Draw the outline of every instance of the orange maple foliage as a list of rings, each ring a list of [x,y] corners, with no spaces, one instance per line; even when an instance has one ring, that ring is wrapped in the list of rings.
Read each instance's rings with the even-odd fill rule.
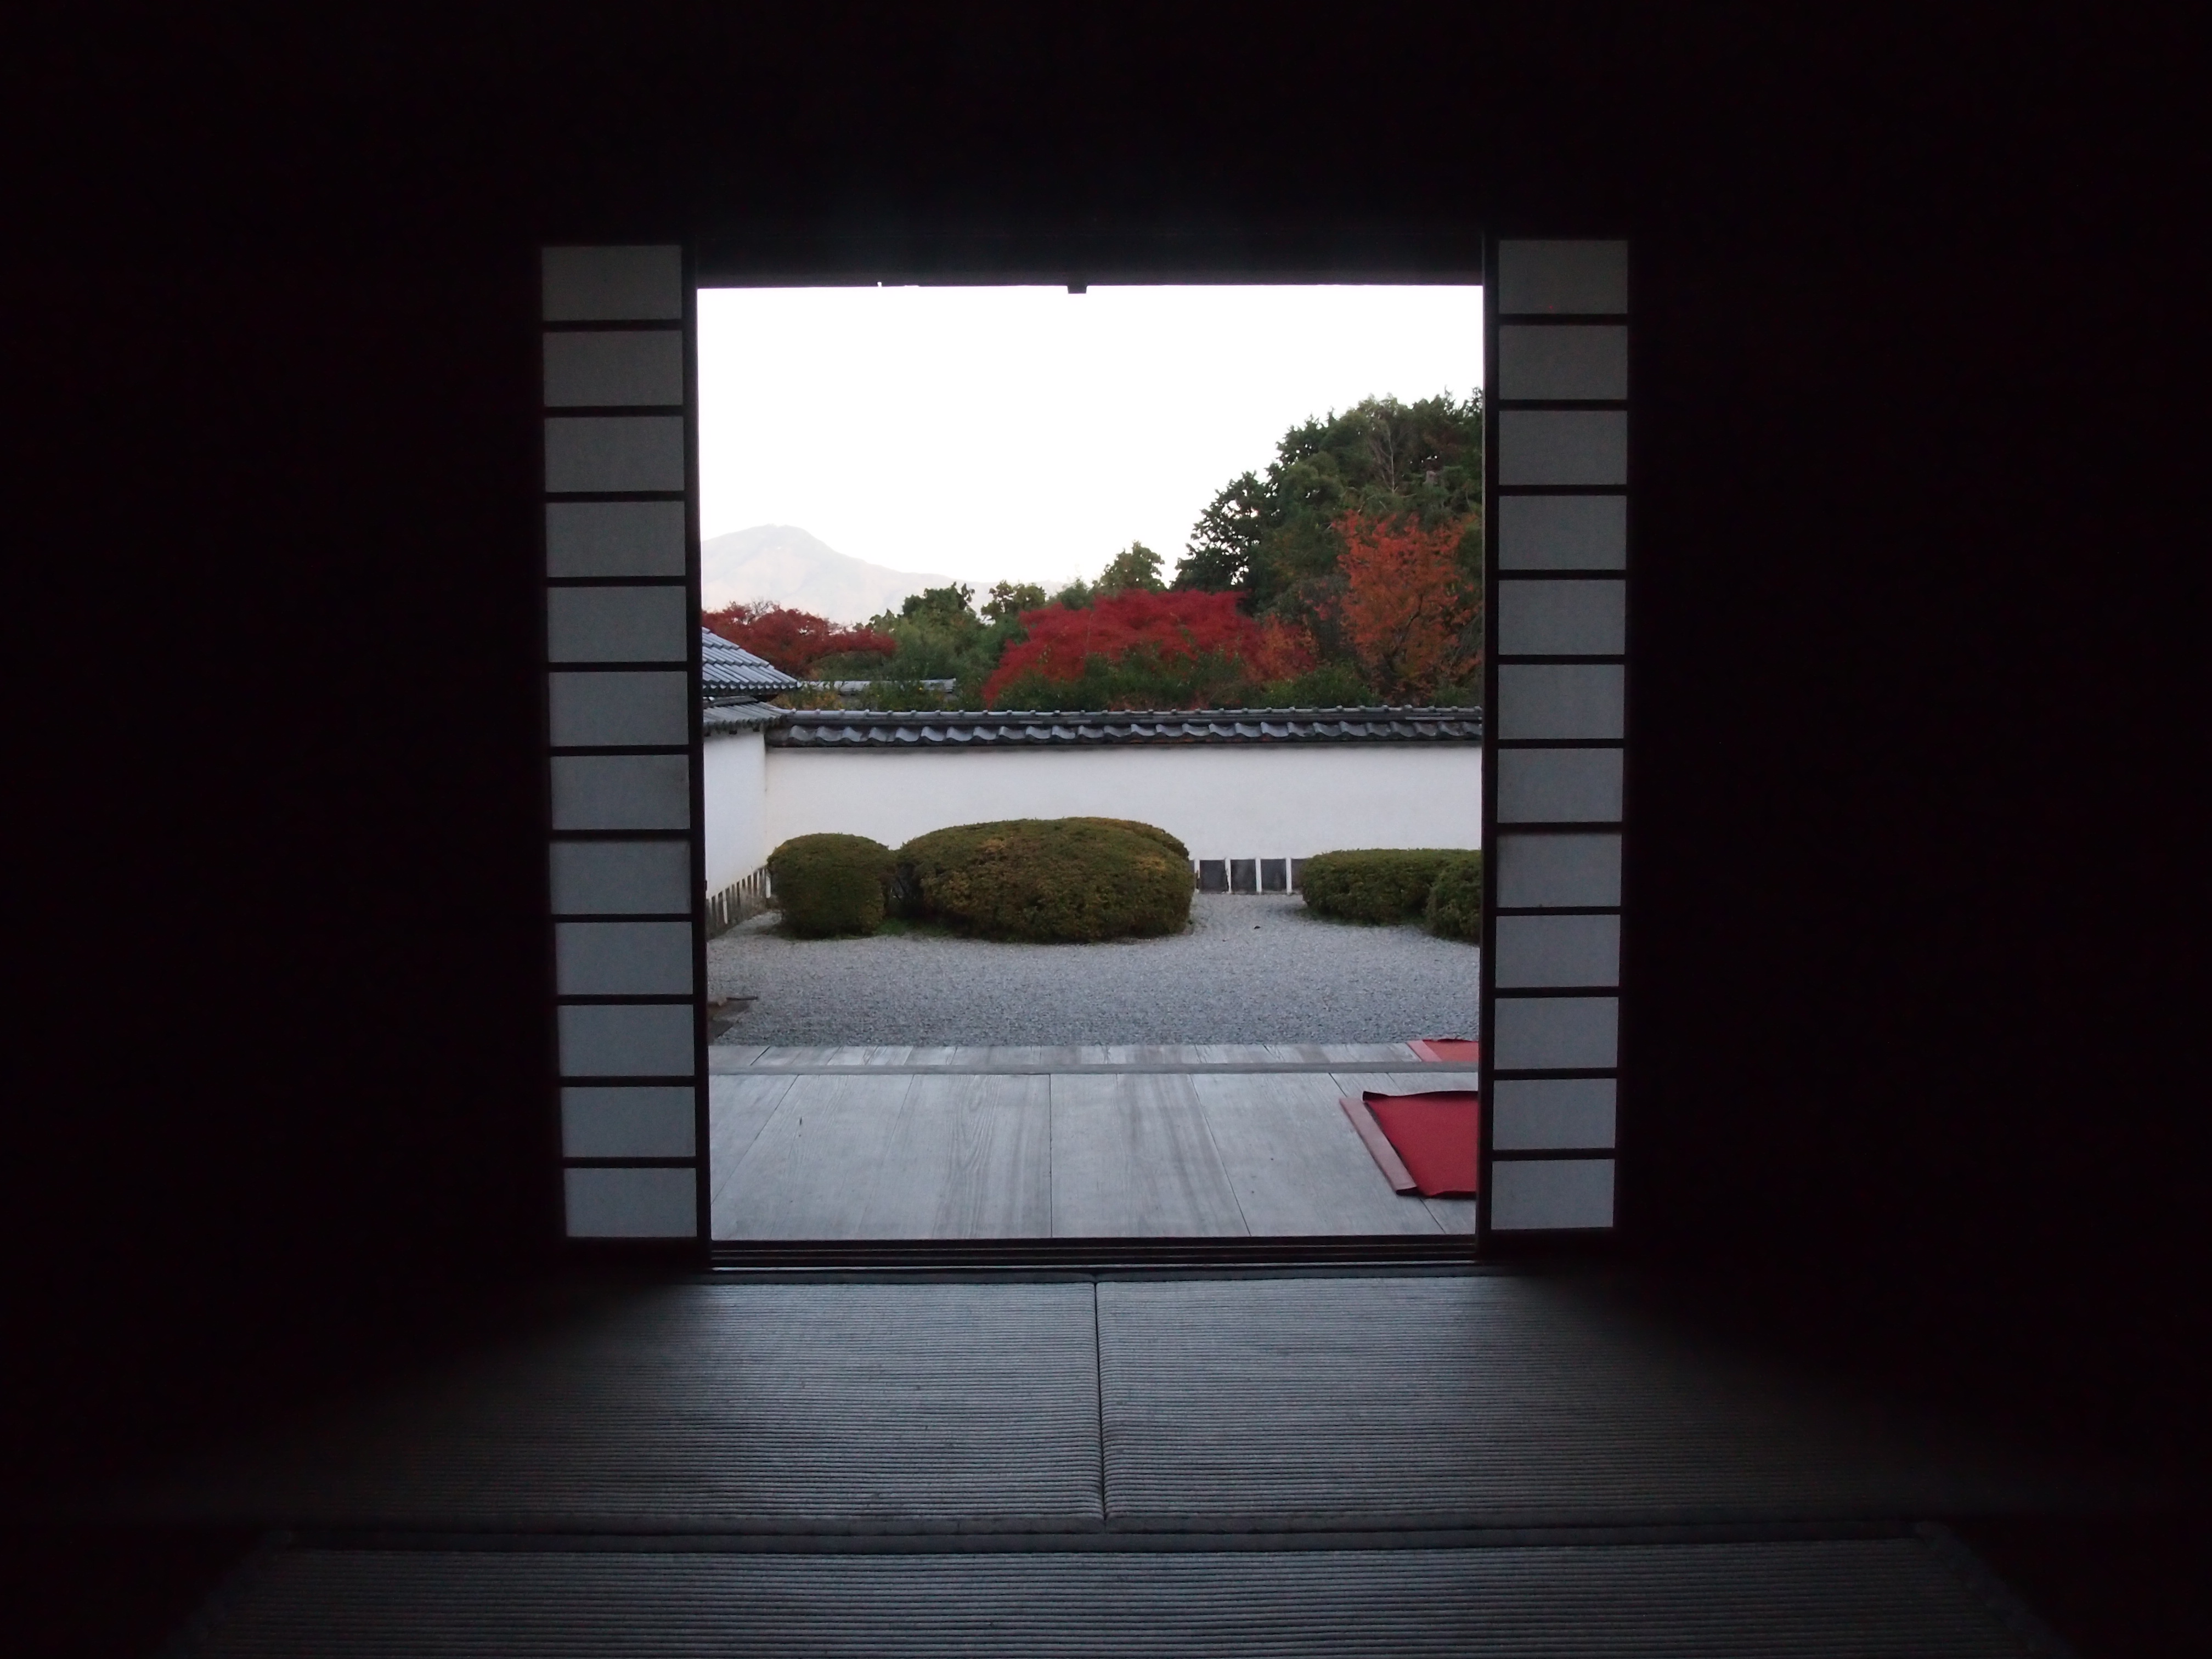
[[[1288,629],[1272,618],[1263,624],[1238,611],[1235,594],[1183,589],[1159,592],[1130,588],[1083,609],[1048,606],[1020,613],[1028,638],[1008,647],[982,689],[983,699],[991,707],[1010,684],[1032,674],[1050,681],[1072,682],[1082,677],[1086,661],[1096,657],[1117,665],[1139,650],[1148,649],[1164,665],[1215,657],[1240,663],[1247,677],[1264,680],[1290,678],[1312,668],[1315,659],[1310,636],[1302,629]]]
[[[1270,616],[1259,624],[1256,639],[1245,648],[1243,661],[1251,679],[1263,683],[1295,678],[1314,669],[1319,660],[1319,650],[1311,629],[1304,623],[1291,623]]]
[[[1356,656],[1377,688],[1394,698],[1425,702],[1464,666],[1460,659],[1460,635],[1474,613],[1455,555],[1466,526],[1455,520],[1425,528],[1409,515],[1381,520],[1355,513],[1334,526],[1346,544],[1338,562],[1348,587],[1334,610]]]

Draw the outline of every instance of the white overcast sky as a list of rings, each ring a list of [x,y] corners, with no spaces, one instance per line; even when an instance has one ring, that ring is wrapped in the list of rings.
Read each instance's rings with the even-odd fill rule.
[[[1263,470],[1286,428],[1373,395],[1463,397],[1481,383],[1480,289],[1465,287],[1201,287],[1098,288],[1076,296],[1061,288],[708,289],[700,295],[702,507],[706,537],[769,523],[800,526],[842,553],[896,569],[940,573],[985,587],[1000,578],[1048,584],[1096,575],[1113,553],[1136,539],[1159,551],[1170,572],[1200,511],[1240,471]]]

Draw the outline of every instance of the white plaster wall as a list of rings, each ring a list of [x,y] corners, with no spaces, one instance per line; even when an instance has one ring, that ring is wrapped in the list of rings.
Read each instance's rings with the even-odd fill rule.
[[[1358,848],[1479,846],[1480,832],[1481,747],[1474,744],[1300,744],[1263,746],[1118,747],[1084,750],[848,753],[767,750],[767,847],[801,834],[828,831],[865,835],[893,848],[923,832],[958,823],[1012,818],[1089,815],[1136,818],[1164,828],[1186,842],[1194,859],[1307,857],[1321,852]]]
[[[708,736],[703,745],[703,788],[705,801],[706,890],[710,896],[757,872],[775,844],[768,830],[763,736],[756,730],[725,736]]]

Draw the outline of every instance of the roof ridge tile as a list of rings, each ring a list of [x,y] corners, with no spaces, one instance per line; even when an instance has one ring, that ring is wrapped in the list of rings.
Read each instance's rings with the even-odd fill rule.
[[[782,710],[768,741],[779,747],[947,748],[1167,744],[1242,744],[1398,742],[1480,743],[1484,719],[1481,709],[1385,706],[1358,708],[1056,711],[1042,710]]]

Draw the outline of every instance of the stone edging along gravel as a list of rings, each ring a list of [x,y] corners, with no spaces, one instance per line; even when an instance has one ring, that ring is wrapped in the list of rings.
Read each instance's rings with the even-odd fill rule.
[[[1473,1031],[1480,952],[1468,945],[1434,939],[1413,925],[1372,928],[1327,921],[1309,915],[1297,896],[1194,895],[1190,930],[1171,938],[1077,945],[1004,944],[916,934],[805,942],[777,934],[773,914],[742,924],[708,943],[709,994],[755,996],[723,1042],[801,1045],[862,1044],[1385,1042]]]

